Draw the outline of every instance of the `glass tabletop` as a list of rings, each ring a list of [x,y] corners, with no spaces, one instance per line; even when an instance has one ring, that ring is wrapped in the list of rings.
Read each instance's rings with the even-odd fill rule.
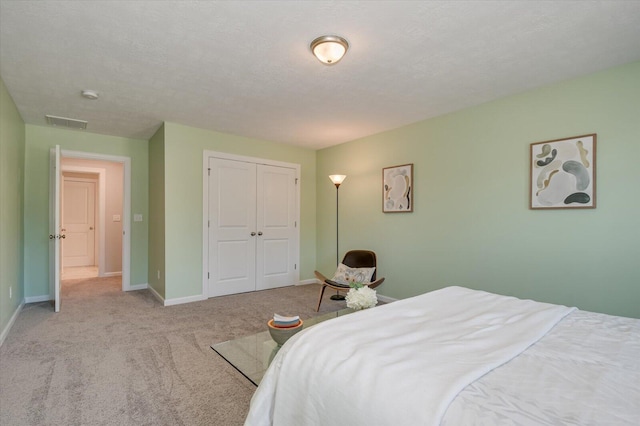
[[[212,349],[221,356],[256,386],[259,384],[268,367],[280,348],[275,341],[273,341],[268,330],[259,333],[211,345]],[[333,312],[310,318],[304,320],[303,329],[324,321],[354,312],[352,309],[347,308],[342,310]]]

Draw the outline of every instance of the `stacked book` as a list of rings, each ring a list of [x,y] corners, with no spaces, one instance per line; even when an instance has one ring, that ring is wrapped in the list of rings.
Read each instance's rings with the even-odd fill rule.
[[[273,326],[277,328],[289,328],[298,326],[300,323],[300,316],[283,316],[278,314],[274,314],[273,319]]]

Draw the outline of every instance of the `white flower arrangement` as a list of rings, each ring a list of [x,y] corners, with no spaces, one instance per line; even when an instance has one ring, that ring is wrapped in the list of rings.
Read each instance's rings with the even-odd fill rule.
[[[359,310],[369,308],[376,306],[378,302],[377,298],[376,291],[368,287],[361,284],[358,286],[359,282],[354,284],[345,297],[346,301],[347,307],[355,310]]]

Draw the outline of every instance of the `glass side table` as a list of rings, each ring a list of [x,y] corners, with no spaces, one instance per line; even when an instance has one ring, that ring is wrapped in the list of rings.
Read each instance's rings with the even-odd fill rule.
[[[268,367],[280,348],[272,339],[268,330],[259,333],[211,345],[211,348],[243,375],[255,385],[258,386],[262,378]],[[304,321],[303,329],[324,321],[354,312],[352,309],[347,308],[341,310],[306,319]]]

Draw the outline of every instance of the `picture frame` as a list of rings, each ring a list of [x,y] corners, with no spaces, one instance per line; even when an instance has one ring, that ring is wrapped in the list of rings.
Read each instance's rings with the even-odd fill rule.
[[[382,209],[384,213],[413,212],[414,201],[413,174],[413,163],[383,168],[382,173],[383,182],[382,195]]]
[[[583,209],[596,207],[596,153],[597,133],[545,141],[530,144],[530,209]]]

